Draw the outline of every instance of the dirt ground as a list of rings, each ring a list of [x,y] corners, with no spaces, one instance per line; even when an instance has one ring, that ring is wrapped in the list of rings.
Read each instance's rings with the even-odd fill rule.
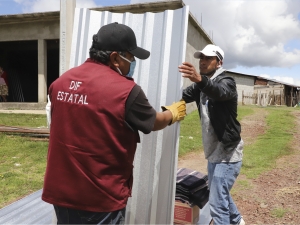
[[[233,188],[233,198],[247,225],[248,224],[300,224],[300,143],[300,111],[294,111],[297,121],[297,129],[294,135],[292,147],[294,152],[287,156],[282,157],[277,160],[275,168],[270,171],[264,173],[257,178],[250,180],[240,175],[237,180],[247,180],[250,185],[246,188],[242,187],[237,181]],[[256,140],[257,136],[265,131],[266,125],[265,121],[266,115],[266,111],[262,109],[258,109],[256,113],[241,120],[242,130],[242,137],[246,145],[250,144]],[[179,169],[183,167],[193,169],[207,174],[206,163],[203,152],[199,152],[191,153],[179,159],[178,164]]]

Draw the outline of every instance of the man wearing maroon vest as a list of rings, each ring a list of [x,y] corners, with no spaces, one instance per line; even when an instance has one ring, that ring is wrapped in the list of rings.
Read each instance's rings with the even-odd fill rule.
[[[160,130],[167,126],[183,119],[185,115],[185,101],[180,101],[169,106],[162,107],[164,112],[156,112],[149,103],[142,89],[133,81],[132,77],[136,61],[135,57],[146,60],[151,53],[137,46],[135,34],[132,29],[125,25],[116,23],[103,26],[93,37],[93,41],[90,51],[90,57],[83,64],[68,71],[51,84],[49,91],[51,106],[51,120],[48,156],[42,199],[47,202],[53,204],[59,224],[120,224],[124,223],[125,209],[128,198],[131,194],[134,156],[137,144],[140,141],[138,131],[148,134],[152,131]]]

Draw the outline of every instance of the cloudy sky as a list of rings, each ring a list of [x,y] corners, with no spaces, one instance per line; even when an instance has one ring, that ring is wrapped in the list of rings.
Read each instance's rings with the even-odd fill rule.
[[[300,0],[183,0],[185,4],[190,6],[190,10],[205,30],[212,38],[216,45],[218,45],[224,50],[225,54],[224,68],[237,72],[268,77],[295,84],[300,85]],[[59,0],[0,0],[0,15],[25,13],[49,11],[54,11],[59,10]],[[159,0],[77,0],[77,7],[90,7],[129,4],[147,2],[153,2]]]

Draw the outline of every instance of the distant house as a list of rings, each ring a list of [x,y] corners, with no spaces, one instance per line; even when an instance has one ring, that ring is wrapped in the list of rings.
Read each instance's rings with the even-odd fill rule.
[[[290,84],[276,80],[262,77],[254,75],[249,75],[235,72],[231,71],[227,71],[227,74],[231,76],[235,79],[237,85],[238,95],[238,102],[245,105],[254,104],[265,106],[270,105],[280,105],[293,106],[297,105],[300,101],[300,86]]]

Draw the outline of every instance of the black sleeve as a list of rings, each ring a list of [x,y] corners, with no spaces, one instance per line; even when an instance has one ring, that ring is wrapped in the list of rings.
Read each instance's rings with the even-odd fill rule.
[[[227,76],[217,80],[206,79],[205,82],[196,83],[203,93],[204,93],[211,98],[217,101],[227,101],[236,97],[237,95],[236,86],[235,82],[233,78]]]
[[[186,103],[190,103],[195,101],[197,105],[200,101],[200,94],[201,90],[200,89],[197,85],[198,84],[194,83],[192,84],[183,90],[183,94],[182,95],[183,101],[184,99]]]
[[[130,126],[131,129],[135,130],[139,130],[144,133],[147,134],[151,132],[154,126],[154,125],[156,118],[156,110],[152,107],[148,101],[148,100],[143,91],[139,85],[135,85],[132,90],[127,99],[125,109],[125,119],[126,123]]]

